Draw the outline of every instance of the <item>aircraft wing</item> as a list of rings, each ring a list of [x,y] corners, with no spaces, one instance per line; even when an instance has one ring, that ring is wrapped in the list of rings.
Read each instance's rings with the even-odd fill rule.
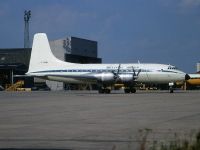
[[[95,74],[91,74],[77,75],[69,75],[55,74],[46,74],[45,76],[52,76],[63,77],[68,78],[81,79],[91,79],[96,80],[94,79],[98,80],[97,79],[95,76]],[[44,77],[44,76],[40,76],[43,77]]]
[[[57,74],[53,73],[55,74],[34,74],[20,75],[15,75],[15,77],[34,77],[43,78],[47,78],[49,76],[54,77],[52,76],[56,77],[71,78],[80,80],[84,80],[97,81],[98,79],[96,78],[94,73],[92,73],[81,75],[67,75]]]
[[[19,78],[22,77],[22,78],[25,77],[45,77],[45,75],[15,75],[13,76],[17,78],[18,76]]]

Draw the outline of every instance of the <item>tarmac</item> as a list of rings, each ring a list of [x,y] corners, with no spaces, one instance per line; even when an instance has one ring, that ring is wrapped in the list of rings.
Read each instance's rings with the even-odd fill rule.
[[[176,91],[172,95],[166,91],[139,91],[135,94],[125,94],[121,91],[117,91],[110,94],[98,94],[97,91],[59,91],[55,92],[51,91],[45,92],[40,91],[38,92],[0,92],[0,149],[7,149],[11,148],[16,149],[51,149],[59,150],[63,149],[70,150],[129,150],[140,149],[141,143],[145,141],[150,147],[153,141],[171,141],[178,136],[187,137],[200,130],[200,91]]]

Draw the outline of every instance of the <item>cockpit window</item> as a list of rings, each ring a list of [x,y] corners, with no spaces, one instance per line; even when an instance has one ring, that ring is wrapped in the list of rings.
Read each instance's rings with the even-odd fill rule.
[[[169,66],[168,69],[173,70],[177,70],[178,68],[174,66]]]

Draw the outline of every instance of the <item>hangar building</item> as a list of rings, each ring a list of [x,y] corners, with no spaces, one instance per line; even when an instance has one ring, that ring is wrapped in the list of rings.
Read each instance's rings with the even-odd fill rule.
[[[14,74],[22,74],[22,75],[28,71],[29,62],[30,58],[31,49],[29,48],[23,49],[25,48],[19,48],[15,49],[0,49],[0,85],[4,87],[5,89],[6,85],[12,84],[16,82],[16,79],[14,78],[13,77]],[[25,81],[25,85],[26,87],[30,87],[33,86],[33,79],[29,78],[28,80],[28,77]]]
[[[85,39],[83,39],[75,37],[68,37],[60,39],[54,41],[50,41],[50,46],[54,55],[59,59],[70,62],[79,63],[101,63],[101,58],[97,58],[97,43],[98,42]],[[14,75],[22,75],[28,71],[29,62],[31,53],[31,48],[15,48],[13,49],[0,49],[0,85],[1,85],[5,88],[7,85],[15,83],[20,78],[14,78]],[[66,86],[65,84],[58,82],[50,81],[46,81],[48,86],[53,90],[61,90],[65,88]],[[37,79],[30,78],[26,78],[22,80],[26,81],[25,82],[25,87],[33,87],[35,82],[45,82],[44,81]]]

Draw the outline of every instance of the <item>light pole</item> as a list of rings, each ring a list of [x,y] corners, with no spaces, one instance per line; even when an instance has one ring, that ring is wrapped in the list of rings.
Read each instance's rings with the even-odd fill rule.
[[[30,10],[28,11],[25,10],[24,13],[24,20],[25,24],[24,33],[24,48],[29,48],[30,47],[29,38],[29,20],[31,16],[31,11]]]

